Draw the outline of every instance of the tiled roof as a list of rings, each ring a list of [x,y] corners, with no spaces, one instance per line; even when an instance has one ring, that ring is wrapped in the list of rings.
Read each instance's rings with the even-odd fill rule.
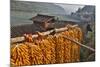
[[[39,14],[31,19],[34,21],[41,22],[49,21],[55,18],[54,17],[54,16],[42,15]]]

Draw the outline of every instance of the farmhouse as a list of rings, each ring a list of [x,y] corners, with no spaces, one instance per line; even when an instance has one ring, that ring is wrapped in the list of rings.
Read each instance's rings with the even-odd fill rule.
[[[38,14],[37,16],[31,18],[31,19],[36,26],[40,27],[45,30],[52,28],[54,27],[51,26],[49,26],[55,22],[54,17],[55,16],[51,16]]]

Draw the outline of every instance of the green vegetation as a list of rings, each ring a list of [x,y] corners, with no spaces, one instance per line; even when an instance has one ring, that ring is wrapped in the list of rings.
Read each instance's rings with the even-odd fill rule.
[[[81,51],[80,56],[81,61],[84,61],[82,62],[87,61],[94,61],[95,59],[95,53],[83,47],[81,47]],[[83,44],[84,44],[95,49],[95,29],[93,24],[92,28],[92,32],[88,32],[86,35],[86,37],[83,42]]]

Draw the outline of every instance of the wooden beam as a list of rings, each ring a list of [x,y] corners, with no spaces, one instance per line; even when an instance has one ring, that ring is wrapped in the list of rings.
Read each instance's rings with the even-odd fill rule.
[[[45,32],[41,32],[43,33],[43,36],[48,35],[53,32],[55,31],[57,33],[58,32],[62,32],[68,30],[68,27],[67,26],[62,28],[50,30]],[[11,38],[11,43],[15,43],[24,41],[25,40],[24,36],[20,37]],[[34,38],[39,37],[37,36],[39,35],[35,34],[31,36]],[[79,26],[77,25],[72,25],[74,26],[70,26],[73,28]]]

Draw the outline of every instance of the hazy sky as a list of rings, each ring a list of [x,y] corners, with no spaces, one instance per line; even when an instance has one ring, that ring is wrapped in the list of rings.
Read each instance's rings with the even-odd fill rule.
[[[85,6],[83,5],[75,5],[67,4],[69,5],[63,4],[55,4],[58,5],[64,8],[67,14],[71,14],[69,13],[74,12],[78,10],[78,8],[83,8]]]

